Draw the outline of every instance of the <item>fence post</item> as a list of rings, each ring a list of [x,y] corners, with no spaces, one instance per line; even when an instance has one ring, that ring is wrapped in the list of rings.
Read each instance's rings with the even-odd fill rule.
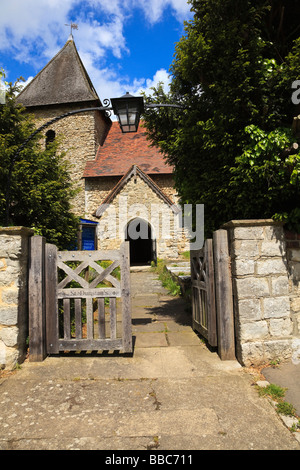
[[[213,247],[213,239],[207,239],[205,243],[204,249],[207,266],[206,268],[207,272],[207,280],[206,278],[207,286],[207,301],[208,319],[207,317],[208,325],[208,341],[211,346],[216,347],[218,343],[217,334],[217,323],[216,304],[215,287],[214,270]]]
[[[46,356],[45,327],[45,291],[45,239],[40,236],[35,236],[30,239],[29,277],[29,343],[29,360],[32,362],[40,362],[44,360]]]
[[[56,246],[51,244],[46,244],[45,251],[45,300],[46,322],[46,351],[50,354],[59,354],[59,345],[58,341],[59,335],[59,320],[58,315],[57,292],[57,254],[58,250]]]
[[[228,235],[226,230],[218,230],[213,233],[214,249],[215,272],[216,290],[217,318],[218,336],[218,354],[222,360],[235,360],[235,346],[234,325],[233,298],[231,272],[231,266],[228,247]]]
[[[121,286],[122,308],[122,314],[123,336],[123,353],[132,353],[132,335],[131,312],[130,289],[130,263],[129,242],[123,242],[120,249],[121,259],[120,267],[121,269]]]

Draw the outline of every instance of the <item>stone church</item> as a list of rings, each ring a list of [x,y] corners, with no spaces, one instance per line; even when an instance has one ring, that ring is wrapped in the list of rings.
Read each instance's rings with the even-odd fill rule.
[[[62,137],[61,150],[65,152],[70,165],[70,174],[74,184],[81,189],[72,203],[74,213],[80,217],[81,227],[78,243],[78,249],[116,249],[124,239],[130,240],[130,254],[132,264],[139,263],[146,264],[157,259],[177,259],[183,251],[188,249],[187,240],[181,227],[180,215],[172,171],[158,148],[151,146],[141,121],[138,131],[134,133],[123,134],[117,122],[112,122],[105,111],[86,111],[59,120],[44,130],[45,145],[58,136]],[[37,128],[56,117],[74,110],[103,106],[81,60],[71,35],[66,44],[19,94],[17,99],[30,113],[34,114]]]

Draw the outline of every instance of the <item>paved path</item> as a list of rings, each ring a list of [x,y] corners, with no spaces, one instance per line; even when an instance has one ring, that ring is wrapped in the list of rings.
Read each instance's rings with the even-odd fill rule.
[[[49,357],[42,363],[25,363],[15,375],[0,382],[0,450],[67,450],[71,449],[90,450],[224,450],[262,449],[269,450],[300,450],[300,444],[279,418],[271,404],[264,398],[260,398],[252,384],[254,378],[235,361],[221,362],[216,353],[210,352],[190,327],[190,315],[183,300],[170,297],[152,272],[131,273],[133,326],[135,348],[132,358],[114,355],[87,357]]]

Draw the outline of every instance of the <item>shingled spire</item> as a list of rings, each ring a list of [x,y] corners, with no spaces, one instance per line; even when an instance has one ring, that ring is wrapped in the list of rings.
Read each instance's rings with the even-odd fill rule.
[[[65,45],[54,57],[36,76],[24,89],[18,96],[17,101],[23,104],[26,108],[39,106],[76,103],[89,103],[89,105],[101,106],[100,100],[83,64],[81,60],[74,42],[73,37],[70,37]]]

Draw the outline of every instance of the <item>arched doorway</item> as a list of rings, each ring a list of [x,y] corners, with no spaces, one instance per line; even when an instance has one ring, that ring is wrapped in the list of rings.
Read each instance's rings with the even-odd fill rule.
[[[125,239],[130,242],[130,265],[147,265],[151,264],[151,261],[156,261],[156,241],[153,235],[151,226],[148,222],[143,219],[139,218],[135,218],[128,222],[125,233]]]

